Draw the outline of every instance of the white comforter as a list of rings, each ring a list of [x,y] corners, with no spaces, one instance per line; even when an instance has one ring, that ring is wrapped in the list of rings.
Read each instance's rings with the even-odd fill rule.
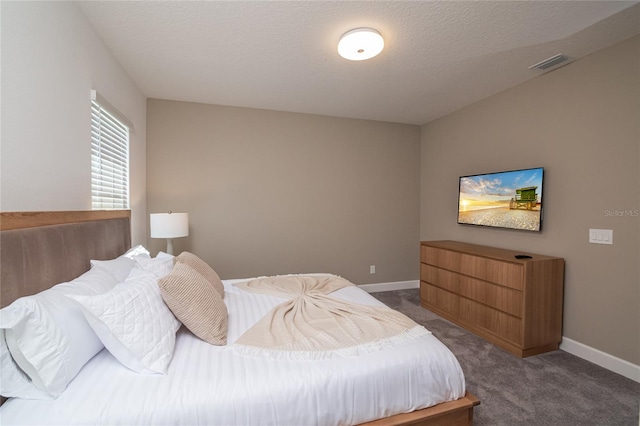
[[[464,375],[455,357],[439,340],[429,334],[394,347],[354,357],[309,361],[296,361],[246,357],[233,350],[233,343],[248,329],[283,299],[243,291],[234,287],[232,279],[224,282],[226,294],[224,300],[229,310],[228,346],[215,347],[198,339],[183,327],[178,332],[174,356],[166,375],[142,375],[130,371],[104,350],[94,357],[80,372],[58,399],[50,401],[10,399],[0,409],[0,424],[48,424],[197,425],[318,425],[355,424],[414,410],[463,397],[465,392]],[[381,303],[357,287],[348,287],[331,294],[345,300],[372,305]]]

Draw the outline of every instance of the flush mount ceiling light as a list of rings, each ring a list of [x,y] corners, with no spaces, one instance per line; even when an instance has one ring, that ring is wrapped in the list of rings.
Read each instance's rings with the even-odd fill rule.
[[[358,28],[347,32],[341,38],[338,44],[338,51],[341,56],[347,59],[356,61],[369,59],[379,54],[384,49],[384,40],[378,31],[370,28]]]

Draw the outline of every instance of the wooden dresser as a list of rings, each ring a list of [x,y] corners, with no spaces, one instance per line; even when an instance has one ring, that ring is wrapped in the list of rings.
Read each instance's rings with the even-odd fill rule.
[[[420,293],[422,306],[477,334],[494,344],[520,357],[526,357],[557,349],[561,341],[564,273],[564,259],[560,258],[452,241],[430,241],[421,243],[421,276]],[[531,259],[515,259],[518,254],[530,255]]]

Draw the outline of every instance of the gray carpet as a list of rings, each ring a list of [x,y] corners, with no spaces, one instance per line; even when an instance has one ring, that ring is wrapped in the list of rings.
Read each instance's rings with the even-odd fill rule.
[[[468,390],[477,396],[482,402],[474,411],[474,425],[589,425],[608,426],[639,425],[640,384],[561,350],[522,359],[514,356],[420,306],[418,289],[374,293],[372,295],[390,307],[403,313],[428,329],[455,354],[463,369]]]

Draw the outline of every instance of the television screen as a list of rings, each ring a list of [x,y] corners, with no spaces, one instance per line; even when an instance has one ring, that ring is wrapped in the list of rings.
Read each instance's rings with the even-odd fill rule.
[[[543,168],[526,169],[460,177],[459,186],[458,215],[458,223],[465,224],[533,231],[540,231],[542,222]]]

